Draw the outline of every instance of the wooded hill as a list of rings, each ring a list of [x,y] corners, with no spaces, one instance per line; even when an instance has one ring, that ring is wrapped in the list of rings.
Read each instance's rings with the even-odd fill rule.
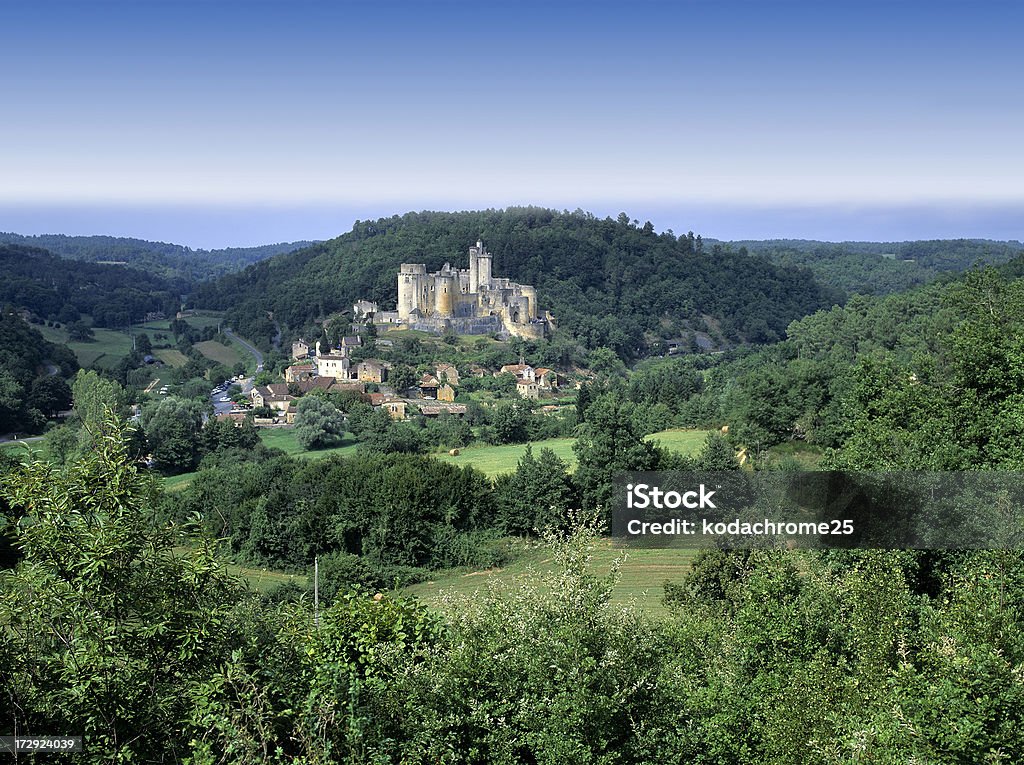
[[[244,248],[230,248],[213,250],[193,249],[182,245],[111,236],[71,236],[56,234],[26,236],[14,233],[0,232],[0,243],[15,244],[45,249],[68,259],[101,264],[119,263],[170,279],[178,279],[190,282],[203,280],[239,270],[246,266],[277,254],[291,252],[310,245],[309,241],[273,244]]]
[[[147,312],[162,311],[173,315],[178,306],[183,285],[144,271],[117,265],[105,265],[94,263],[76,263],[72,265],[46,250],[15,245],[0,245],[0,270],[5,276],[0,282],[0,304],[28,310],[43,319],[68,323],[77,321],[82,314],[91,315],[95,327],[123,327],[142,318]]]
[[[1000,265],[1024,254],[1022,243],[969,239],[894,242],[849,242],[835,243],[807,240],[738,241],[711,245],[764,256],[776,264],[809,268],[821,282],[844,292],[882,295],[913,288],[932,281],[941,275],[960,273],[978,265]]]
[[[641,225],[625,216],[601,219],[581,211],[570,213],[530,207],[455,213],[425,212],[356,223],[351,232],[292,254],[274,257],[196,290],[195,306],[227,310],[229,323],[252,340],[267,344],[274,331],[267,312],[284,326],[286,336],[331,313],[349,310],[355,299],[370,298],[389,308],[396,304],[396,272],[401,262],[424,262],[431,271],[446,263],[465,268],[468,247],[481,238],[494,255],[493,273],[537,286],[542,309],[552,310],[561,331],[579,340],[586,348],[609,347],[627,359],[643,355],[657,337],[674,338],[694,330],[712,330],[724,343],[771,342],[782,338],[790,321],[839,301],[841,294],[818,283],[807,269],[782,266],[741,253],[712,252],[693,234],[656,233],[650,223]]]

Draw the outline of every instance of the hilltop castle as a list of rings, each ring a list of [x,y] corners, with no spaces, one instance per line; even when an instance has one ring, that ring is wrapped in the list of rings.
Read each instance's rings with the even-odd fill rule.
[[[469,249],[469,269],[454,269],[448,262],[437,272],[427,273],[425,264],[403,263],[397,275],[398,296],[396,312],[379,312],[376,305],[362,300],[353,307],[356,319],[372,319],[378,323],[403,325],[414,329],[440,333],[449,328],[460,334],[488,334],[496,332],[534,339],[544,337],[550,327],[550,316],[540,316],[537,304],[537,294],[534,286],[516,283],[507,278],[492,276],[492,256],[480,241]]]

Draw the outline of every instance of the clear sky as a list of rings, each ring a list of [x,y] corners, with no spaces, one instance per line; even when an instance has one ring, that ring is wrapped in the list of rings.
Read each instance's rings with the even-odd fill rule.
[[[206,247],[328,237],[349,229],[353,220],[421,209],[472,209],[527,204],[617,213],[716,238],[794,237],[844,239],[887,239],[965,236],[1024,239],[1024,44],[1024,4],[1008,2],[619,2],[280,2],[199,0],[55,3],[42,1],[0,5],[0,231],[128,234]]]

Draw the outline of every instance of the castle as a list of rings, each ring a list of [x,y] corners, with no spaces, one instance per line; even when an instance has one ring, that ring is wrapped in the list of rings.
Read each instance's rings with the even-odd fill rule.
[[[397,275],[398,291],[397,312],[378,312],[376,305],[362,300],[353,307],[357,319],[371,319],[378,323],[403,325],[413,329],[439,333],[449,328],[460,334],[489,334],[494,332],[532,339],[544,337],[550,328],[550,316],[541,316],[538,310],[536,289],[533,285],[518,284],[507,278],[492,276],[492,256],[480,241],[469,249],[469,269],[454,269],[448,262],[437,272],[427,273],[425,264],[403,263]]]

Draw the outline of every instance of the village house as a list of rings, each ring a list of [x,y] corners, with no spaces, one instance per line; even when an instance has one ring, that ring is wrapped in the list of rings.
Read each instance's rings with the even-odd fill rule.
[[[341,340],[341,349],[346,352],[355,348],[361,347],[363,343],[361,336],[344,336]]]
[[[450,384],[445,384],[436,390],[436,397],[437,401],[450,402],[454,401],[456,393],[454,388]]]
[[[447,383],[453,386],[458,386],[460,377],[458,370],[453,364],[447,363],[438,363],[436,367],[436,378],[441,383]]]
[[[313,377],[317,374],[317,365],[314,363],[303,363],[289,366],[285,370],[285,380],[290,383],[295,382],[301,382],[309,379]]]
[[[540,389],[548,391],[557,389],[558,385],[558,376],[556,372],[548,368],[540,367],[535,369],[535,379]]]
[[[273,383],[269,385],[254,387],[250,393],[253,406],[257,408],[265,406],[284,413],[295,397],[289,393],[289,383]]]
[[[329,377],[340,380],[351,379],[351,362],[344,351],[323,350],[322,345],[318,342],[316,349],[315,361],[318,375],[322,377]]]
[[[357,378],[360,382],[369,383],[382,383],[386,380],[387,368],[385,363],[377,359],[367,359],[358,365],[357,370]]]
[[[299,360],[307,358],[310,354],[310,345],[301,338],[292,344],[291,354],[293,359]]]
[[[531,382],[535,382],[535,369],[521,360],[518,364],[514,364],[504,365],[495,376],[507,373],[513,374],[519,380],[526,380]]]
[[[383,403],[382,408],[388,411],[393,420],[399,421],[401,420],[405,420],[407,415],[407,405],[405,401],[397,400],[391,400]]]
[[[490,375],[490,372],[485,367],[475,364],[474,364],[469,367],[469,371],[472,376],[476,378],[484,378]]]
[[[436,399],[440,384],[437,378],[428,374],[423,374],[417,385],[421,396],[425,398]]]
[[[539,399],[539,386],[535,381],[527,379],[516,379],[516,389],[519,396],[525,399]]]
[[[440,403],[438,404],[423,404],[419,406],[420,413],[425,417],[438,417],[445,413],[455,416],[464,416],[467,411],[467,405],[463,404],[448,404]]]

